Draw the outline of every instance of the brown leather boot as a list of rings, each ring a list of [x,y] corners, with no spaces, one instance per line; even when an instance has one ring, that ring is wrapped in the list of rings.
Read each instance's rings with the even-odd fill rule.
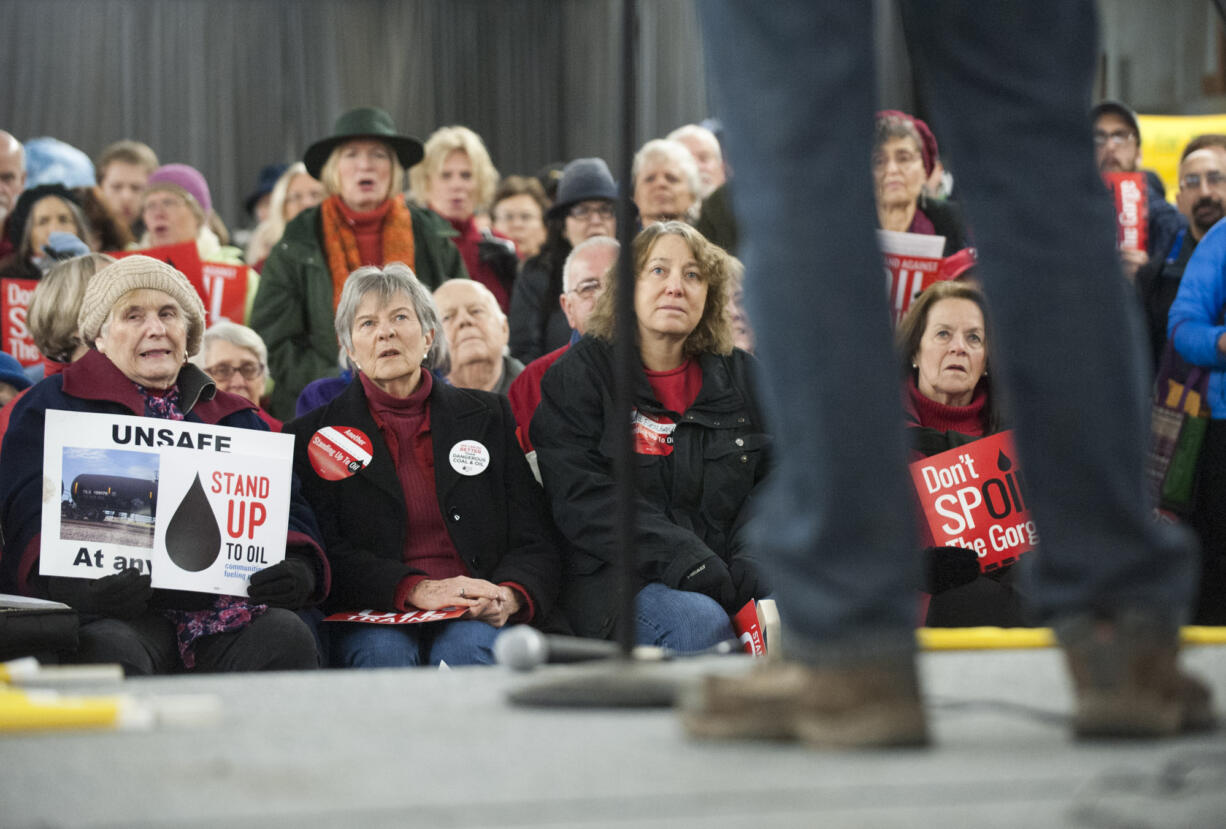
[[[821,668],[781,661],[738,676],[708,676],[683,694],[681,702],[682,725],[692,737],[720,739],[798,739],[817,748],[855,748],[926,745],[929,740],[913,662],[904,665],[866,664]]]
[[[1078,738],[1153,738],[1211,729],[1215,724],[1209,688],[1197,678],[1181,671],[1178,665],[1178,629],[1140,613],[1123,613],[1111,618],[1077,617],[1054,626],[1065,655],[1076,699],[1072,724],[1074,733]]]

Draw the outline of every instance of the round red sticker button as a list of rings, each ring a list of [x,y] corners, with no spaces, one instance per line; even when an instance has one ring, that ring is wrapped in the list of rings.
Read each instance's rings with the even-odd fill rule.
[[[308,454],[311,465],[318,475],[326,480],[336,481],[348,478],[369,464],[372,458],[370,440],[365,433],[355,428],[346,426],[327,426],[316,431],[309,439]]]

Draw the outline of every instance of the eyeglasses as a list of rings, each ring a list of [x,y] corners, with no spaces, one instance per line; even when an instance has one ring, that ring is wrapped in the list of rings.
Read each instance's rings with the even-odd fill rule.
[[[884,153],[878,153],[873,155],[872,160],[872,167],[877,170],[885,169],[892,159],[898,167],[907,167],[917,163],[922,162],[922,156],[918,153],[913,152],[906,150],[899,150],[891,156]]]
[[[1132,131],[1124,130],[1118,130],[1109,133],[1104,131],[1095,131],[1093,135],[1094,144],[1099,147],[1109,144],[1113,146],[1121,146],[1127,143],[1136,137]]]
[[[578,204],[571,207],[568,213],[569,216],[578,220],[586,220],[594,216],[604,219],[612,219],[615,215],[615,210],[613,204],[605,202],[595,206],[584,204]]]
[[[500,212],[494,216],[495,222],[504,223],[522,222],[525,223],[540,221],[540,214],[526,211],[522,212]]]
[[[582,282],[574,288],[567,291],[567,293],[573,293],[584,299],[591,299],[604,288],[600,280],[590,279]]]
[[[1220,186],[1226,181],[1226,175],[1222,171],[1212,170],[1203,174],[1197,173],[1190,173],[1185,175],[1180,181],[1181,188],[1191,190],[1195,190],[1201,188],[1202,181],[1212,188]]]
[[[245,362],[238,366],[234,366],[227,364],[218,364],[205,369],[210,376],[221,382],[227,382],[236,371],[246,380],[250,381],[262,375],[264,370],[264,366],[254,362]]]
[[[170,194],[163,196],[152,196],[146,199],[143,206],[143,211],[148,211],[163,210],[168,211],[177,208],[187,209],[188,205],[185,199],[176,195]]]

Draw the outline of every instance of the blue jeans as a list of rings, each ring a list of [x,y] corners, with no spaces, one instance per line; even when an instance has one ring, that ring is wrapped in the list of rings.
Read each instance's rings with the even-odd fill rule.
[[[785,647],[805,661],[834,661],[912,651],[917,560],[899,400],[899,362],[891,348],[870,169],[875,92],[872,4],[777,0],[768,6],[722,0],[699,2],[708,68],[735,178],[732,189],[746,267],[746,295],[765,378],[765,410],[772,414],[779,462],[757,523],[756,544],[766,560],[789,632]],[[1041,619],[1138,606],[1181,621],[1195,581],[1194,556],[1189,540],[1150,523],[1141,479],[1149,428],[1142,330],[1119,267],[1109,201],[1094,167],[1088,115],[1097,29],[1091,0],[972,0],[902,6],[917,77],[927,83],[933,129],[952,164],[981,259],[981,274],[992,310],[992,372],[1008,390],[1035,519],[1042,534],[1031,587]]]
[[[672,589],[660,583],[649,583],[636,596],[636,644],[657,646],[680,652],[700,651],[735,637],[728,614],[715,600],[701,593]]]
[[[382,625],[374,623],[325,623],[331,667],[347,668],[407,667],[445,663],[449,666],[481,664],[494,664],[493,642],[501,630],[482,621],[466,619],[407,625]]]

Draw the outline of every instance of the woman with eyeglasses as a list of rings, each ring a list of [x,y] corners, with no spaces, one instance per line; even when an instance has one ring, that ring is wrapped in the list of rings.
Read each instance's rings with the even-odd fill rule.
[[[208,328],[203,335],[203,347],[193,361],[209,375],[220,389],[246,398],[257,406],[257,414],[274,431],[280,431],[282,423],[263,409],[267,381],[267,349],[261,337],[250,328],[228,321],[222,321]]]
[[[510,333],[509,346],[513,357],[526,364],[567,344],[572,332],[560,304],[563,287],[563,266],[572,249],[584,240],[598,236],[615,237],[617,187],[605,161],[599,158],[580,158],[567,163],[560,180],[555,201],[546,214],[547,237],[540,253],[524,262],[513,292],[509,317]]]
[[[888,110],[877,113],[873,149],[871,159],[879,229],[945,237],[943,255],[947,256],[967,246],[959,214],[951,202],[928,198],[924,193],[924,184],[932,173],[938,158],[937,142],[927,125],[921,120],[900,111]]]

